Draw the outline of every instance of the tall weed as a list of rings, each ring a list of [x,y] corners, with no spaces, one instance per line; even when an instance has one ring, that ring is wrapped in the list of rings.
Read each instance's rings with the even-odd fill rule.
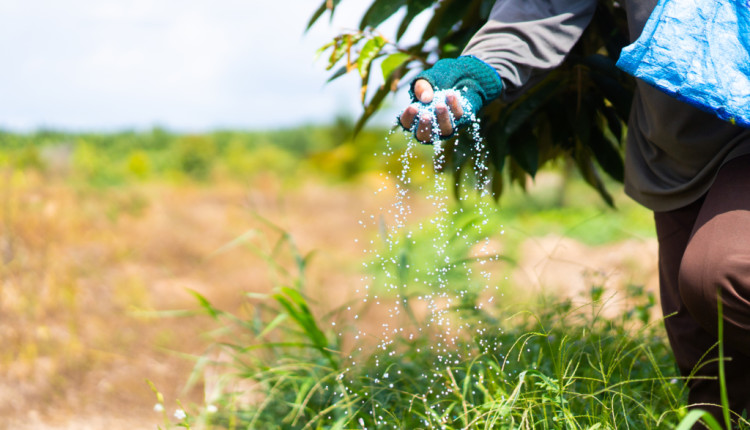
[[[646,315],[655,302],[641,287],[626,290],[628,307],[615,317],[602,316],[607,301],[601,289],[593,288],[582,306],[556,298],[541,299],[532,311],[514,312],[511,307],[480,308],[459,304],[455,310],[472,330],[449,351],[458,359],[447,364],[434,344],[434,328],[423,327],[419,337],[397,339],[390,354],[362,343],[343,349],[346,328],[328,329],[333,321],[313,313],[304,292],[304,273],[310,257],[300,254],[287,234],[278,230],[280,239],[265,250],[253,243],[260,233],[254,231],[229,246],[248,245],[269,260],[269,267],[280,273],[278,286],[271,294],[246,296],[253,311],[244,317],[219,310],[201,296],[196,295],[204,312],[223,324],[215,333],[216,347],[232,358],[215,362],[216,350],[200,359],[196,371],[196,380],[206,366],[217,365],[224,369],[223,389],[211,403],[219,408],[215,413],[201,415],[205,425],[218,428],[267,429],[359,428],[462,429],[686,429],[702,417],[712,429],[719,425],[699,411],[687,411],[685,380],[678,375],[660,323],[650,323]],[[291,271],[273,260],[284,248],[296,263]],[[246,383],[244,390],[231,390],[240,381]]]

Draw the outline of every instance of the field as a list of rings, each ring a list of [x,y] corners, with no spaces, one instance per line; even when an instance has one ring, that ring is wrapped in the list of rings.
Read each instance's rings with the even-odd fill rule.
[[[220,132],[193,136],[173,135],[163,130],[105,135],[75,135],[45,131],[28,135],[0,134],[0,343],[0,428],[144,428],[181,426],[240,428],[419,428],[518,428],[554,428],[558,419],[575,428],[613,428],[621,425],[672,428],[685,416],[683,380],[677,377],[659,320],[657,297],[656,246],[649,213],[617,193],[618,211],[609,210],[578,178],[564,176],[560,165],[542,171],[526,193],[507,189],[490,224],[506,232],[489,236],[493,251],[502,257],[491,269],[500,289],[492,305],[478,311],[475,304],[489,299],[485,293],[465,298],[463,320],[476,333],[454,347],[470,354],[447,368],[429,352],[436,332],[426,329],[417,340],[392,346],[399,354],[380,357],[366,353],[377,341],[355,339],[357,330],[379,327],[387,317],[382,307],[363,304],[363,264],[371,261],[379,224],[391,222],[383,213],[394,205],[392,170],[398,167],[397,155],[382,154],[384,130],[367,130],[355,141],[347,139],[344,120],[335,126],[257,133]],[[413,170],[410,224],[430,219],[432,207],[424,198],[433,173]],[[404,376],[388,387],[372,374],[386,368],[404,370]],[[403,326],[421,330],[428,312],[413,298],[414,319]],[[418,265],[427,256],[417,246],[404,254]],[[431,150],[417,147],[417,162],[430,163]],[[430,368],[429,387],[441,389],[420,393],[425,370]],[[393,299],[394,291],[373,289],[376,298]],[[414,242],[427,241],[435,232],[427,231]],[[360,219],[379,219],[363,230]],[[390,138],[393,146],[405,145],[400,137]],[[377,411],[391,411],[392,417],[378,417]]]

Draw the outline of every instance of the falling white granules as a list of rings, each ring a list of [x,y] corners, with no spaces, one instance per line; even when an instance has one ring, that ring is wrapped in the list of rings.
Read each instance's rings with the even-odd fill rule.
[[[473,301],[477,311],[492,303],[499,288],[499,282],[493,278],[491,263],[499,261],[489,237],[503,234],[502,227],[489,222],[499,210],[492,201],[487,147],[480,134],[480,125],[468,100],[455,90],[437,90],[431,103],[414,103],[418,111],[411,129],[405,133],[409,142],[397,152],[391,145],[389,132],[382,157],[396,161],[384,178],[384,183],[375,194],[395,188],[395,200],[391,207],[380,207],[384,213],[377,217],[371,214],[358,222],[364,228],[370,227],[381,242],[379,247],[373,239],[369,240],[371,248],[363,251],[372,255],[363,266],[374,270],[362,278],[363,308],[374,306],[378,308],[380,330],[358,326],[354,342],[367,338],[379,340],[375,346],[375,372],[383,378],[373,377],[373,389],[393,388],[393,381],[388,377],[401,374],[401,369],[389,359],[398,353],[398,340],[427,336],[432,341],[428,348],[435,357],[438,368],[450,368],[472,358],[472,354],[499,346],[480,342],[478,352],[457,347],[474,333],[484,334],[486,329],[481,321],[472,321],[459,311],[460,307]],[[437,105],[443,103],[448,107],[447,96],[456,95],[468,126],[456,133],[467,133],[462,143],[441,138],[436,112]],[[452,205],[450,175],[439,174],[450,162],[449,154],[456,151],[471,159],[474,180],[460,181],[455,185],[461,189],[458,205]],[[433,164],[415,164],[420,147],[412,137],[420,118],[431,116]],[[412,195],[422,196],[430,208],[430,216],[414,224],[409,222]],[[379,406],[362,398],[362,405],[370,407],[376,426],[384,424]],[[420,379],[430,387],[436,386],[442,375],[427,369]],[[422,176],[430,176],[428,171],[432,170],[433,180],[424,184],[412,182],[412,173],[421,171]],[[351,354],[349,366],[338,378],[346,385],[347,373],[357,364]],[[426,393],[437,397],[450,395],[452,387]],[[446,411],[431,410],[437,422]],[[452,124],[457,123],[449,109]]]
[[[434,142],[442,140],[440,129],[437,119],[436,109],[437,105],[442,104],[449,106],[447,99],[448,95],[452,95],[456,96],[463,111],[463,117],[468,118],[473,124],[476,120],[472,107],[468,100],[458,91],[454,89],[436,90],[430,103],[417,102],[413,103],[418,109],[415,119],[410,129],[411,132],[416,132],[416,129],[419,125],[419,119],[429,116],[431,118],[432,140]],[[452,126],[455,132],[455,123],[457,119],[454,117],[450,107],[448,110]],[[403,110],[399,116],[403,115]]]

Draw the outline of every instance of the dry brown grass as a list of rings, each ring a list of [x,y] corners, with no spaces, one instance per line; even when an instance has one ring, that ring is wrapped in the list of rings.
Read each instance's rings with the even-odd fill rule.
[[[220,307],[233,311],[243,291],[265,292],[272,286],[263,262],[247,249],[239,247],[214,255],[215,251],[249,229],[263,226],[253,214],[258,213],[292,234],[301,251],[318,250],[309,284],[341,292],[333,295],[310,289],[311,298],[321,297],[319,306],[329,308],[353,297],[350,286],[359,279],[360,246],[352,238],[363,236],[357,221],[363,209],[371,212],[388,200],[384,195],[380,202],[363,185],[328,188],[313,184],[287,191],[273,177],[263,177],[246,187],[231,183],[175,186],[150,184],[117,189],[79,189],[32,174],[15,172],[0,187],[0,201],[5,207],[0,218],[0,243],[3,259],[0,268],[0,422],[12,428],[54,428],[91,415],[93,422],[111,421],[105,428],[127,428],[155,423],[158,418],[152,409],[156,399],[144,381],[148,377],[171,401],[203,402],[202,387],[182,392],[193,363],[174,351],[200,353],[206,345],[200,334],[208,328],[208,318],[160,318],[148,316],[149,311],[198,308],[188,289],[196,290]]]
[[[173,412],[176,398],[188,404],[203,402],[202,386],[185,392],[183,388],[193,363],[176,352],[200,353],[208,344],[201,334],[212,326],[208,318],[166,318],[153,316],[154,311],[198,308],[188,289],[199,292],[220,308],[236,312],[242,292],[266,292],[273,286],[265,263],[247,248],[240,246],[217,254],[217,250],[250,229],[266,229],[254,214],[261,215],[289,233],[302,252],[317,251],[308,276],[308,294],[319,312],[335,308],[355,298],[354,288],[360,279],[365,239],[374,232],[358,225],[363,213],[376,214],[394,202],[392,194],[373,194],[379,180],[366,179],[357,184],[327,185],[312,181],[296,188],[286,188],[278,178],[260,174],[246,186],[231,182],[173,185],[153,183],[106,189],[79,188],[57,179],[29,173],[7,173],[0,176],[0,345],[0,428],[18,429],[61,428],[153,428],[160,418],[152,409],[156,399],[144,380],[151,379],[168,399],[167,410]],[[615,259],[589,259],[586,255],[602,255],[603,248],[586,248],[567,242],[534,253],[535,238],[529,238],[530,247],[516,272],[523,283],[547,282],[546,275],[567,286],[591,271],[641,273],[644,283],[653,284],[654,263],[652,242],[610,246]],[[413,220],[427,215],[427,204],[414,209]],[[374,309],[371,318],[385,318]],[[646,262],[634,258],[647,255]]]

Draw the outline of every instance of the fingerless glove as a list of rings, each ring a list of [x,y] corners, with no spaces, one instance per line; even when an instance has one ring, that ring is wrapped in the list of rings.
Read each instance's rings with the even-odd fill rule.
[[[468,102],[471,108],[471,112],[466,112],[459,118],[455,119],[454,131],[469,124],[471,120],[471,114],[475,114],[484,106],[501,95],[503,86],[499,75],[496,70],[484,62],[473,56],[461,56],[455,59],[442,59],[436,62],[433,67],[420,73],[411,84],[410,94],[414,102],[418,102],[414,94],[414,85],[418,79],[424,79],[429,82],[435,91],[453,89],[459,92]]]

